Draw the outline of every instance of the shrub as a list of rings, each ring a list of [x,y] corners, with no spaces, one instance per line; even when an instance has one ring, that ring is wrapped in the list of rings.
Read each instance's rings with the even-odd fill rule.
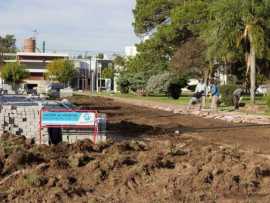
[[[122,94],[126,94],[129,93],[130,83],[128,79],[124,78],[120,78],[118,82],[119,86],[119,89]]]
[[[167,72],[153,76],[148,80],[146,88],[147,94],[152,95],[158,96],[159,95],[166,95],[171,97],[175,99],[177,99],[180,97],[181,93],[181,88],[185,87],[187,84],[187,79],[185,78],[178,78],[174,75],[172,73]]]
[[[129,80],[130,84],[130,89],[135,92],[144,90],[146,85],[146,83],[145,74],[142,72],[138,73],[137,73],[131,77],[130,78]]]
[[[169,84],[167,92],[168,96],[173,98],[174,99],[179,99],[180,96],[182,91],[181,89],[187,85],[187,80],[185,78],[181,78],[179,79],[175,79],[169,82],[171,83]]]
[[[270,95],[269,93],[266,97],[265,95],[266,104],[269,110],[270,110]]]
[[[168,96],[173,98],[174,99],[179,99],[179,98],[181,94],[181,86],[179,84],[175,83],[171,83],[168,88]]]
[[[225,104],[227,106],[233,106],[233,94],[234,90],[238,89],[237,88],[237,85],[229,84],[231,85],[225,85],[221,86],[220,90],[221,96],[221,102]]]
[[[166,95],[168,90],[168,89],[171,79],[174,76],[171,73],[167,72],[159,74],[158,74],[151,77],[148,81],[146,86],[146,90],[147,94],[152,95]]]

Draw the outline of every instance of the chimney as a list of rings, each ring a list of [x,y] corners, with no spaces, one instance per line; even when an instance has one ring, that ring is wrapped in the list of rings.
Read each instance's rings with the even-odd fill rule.
[[[33,53],[36,51],[36,42],[35,38],[31,38],[33,37],[29,38],[28,38],[24,40],[24,46],[23,50],[24,52]]]

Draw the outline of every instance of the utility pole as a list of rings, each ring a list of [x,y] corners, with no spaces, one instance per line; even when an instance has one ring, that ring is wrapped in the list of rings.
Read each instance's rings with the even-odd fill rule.
[[[99,90],[99,83],[98,85],[99,81],[98,82],[99,75],[98,77],[99,73],[98,68],[98,63],[97,58],[95,58],[95,62],[96,68],[95,66],[96,78],[96,92],[100,91]]]

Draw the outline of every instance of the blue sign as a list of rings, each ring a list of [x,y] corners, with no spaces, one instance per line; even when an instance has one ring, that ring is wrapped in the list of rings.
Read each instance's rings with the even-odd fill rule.
[[[96,116],[95,113],[89,112],[42,112],[41,120],[41,124],[42,126],[51,125],[64,125],[85,126],[91,126],[95,125],[95,120]]]

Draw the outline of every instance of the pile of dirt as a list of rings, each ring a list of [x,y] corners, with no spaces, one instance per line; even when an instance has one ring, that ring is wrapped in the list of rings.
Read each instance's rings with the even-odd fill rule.
[[[32,141],[24,138],[5,135],[0,138],[1,149],[0,156],[0,202],[7,202],[210,202],[235,200],[239,202],[253,201],[270,202],[270,162],[268,158],[261,157],[253,152],[245,152],[236,147],[223,147],[213,144],[204,144],[190,138],[173,137],[169,135],[162,137],[145,140],[131,140],[114,143],[110,142],[94,145],[90,140],[80,141],[74,144],[62,144],[54,146],[39,146],[33,145]]]
[[[32,140],[28,140],[23,137],[17,137],[10,135],[3,135],[0,139],[0,202],[270,202],[270,172],[269,127],[257,126],[237,125],[211,119],[205,119],[187,115],[175,114],[121,103],[99,97],[85,97],[79,96],[68,99],[83,109],[96,109],[108,116],[107,129],[108,142],[95,145],[89,140],[79,141],[73,144],[62,143],[54,146],[34,145]]]

